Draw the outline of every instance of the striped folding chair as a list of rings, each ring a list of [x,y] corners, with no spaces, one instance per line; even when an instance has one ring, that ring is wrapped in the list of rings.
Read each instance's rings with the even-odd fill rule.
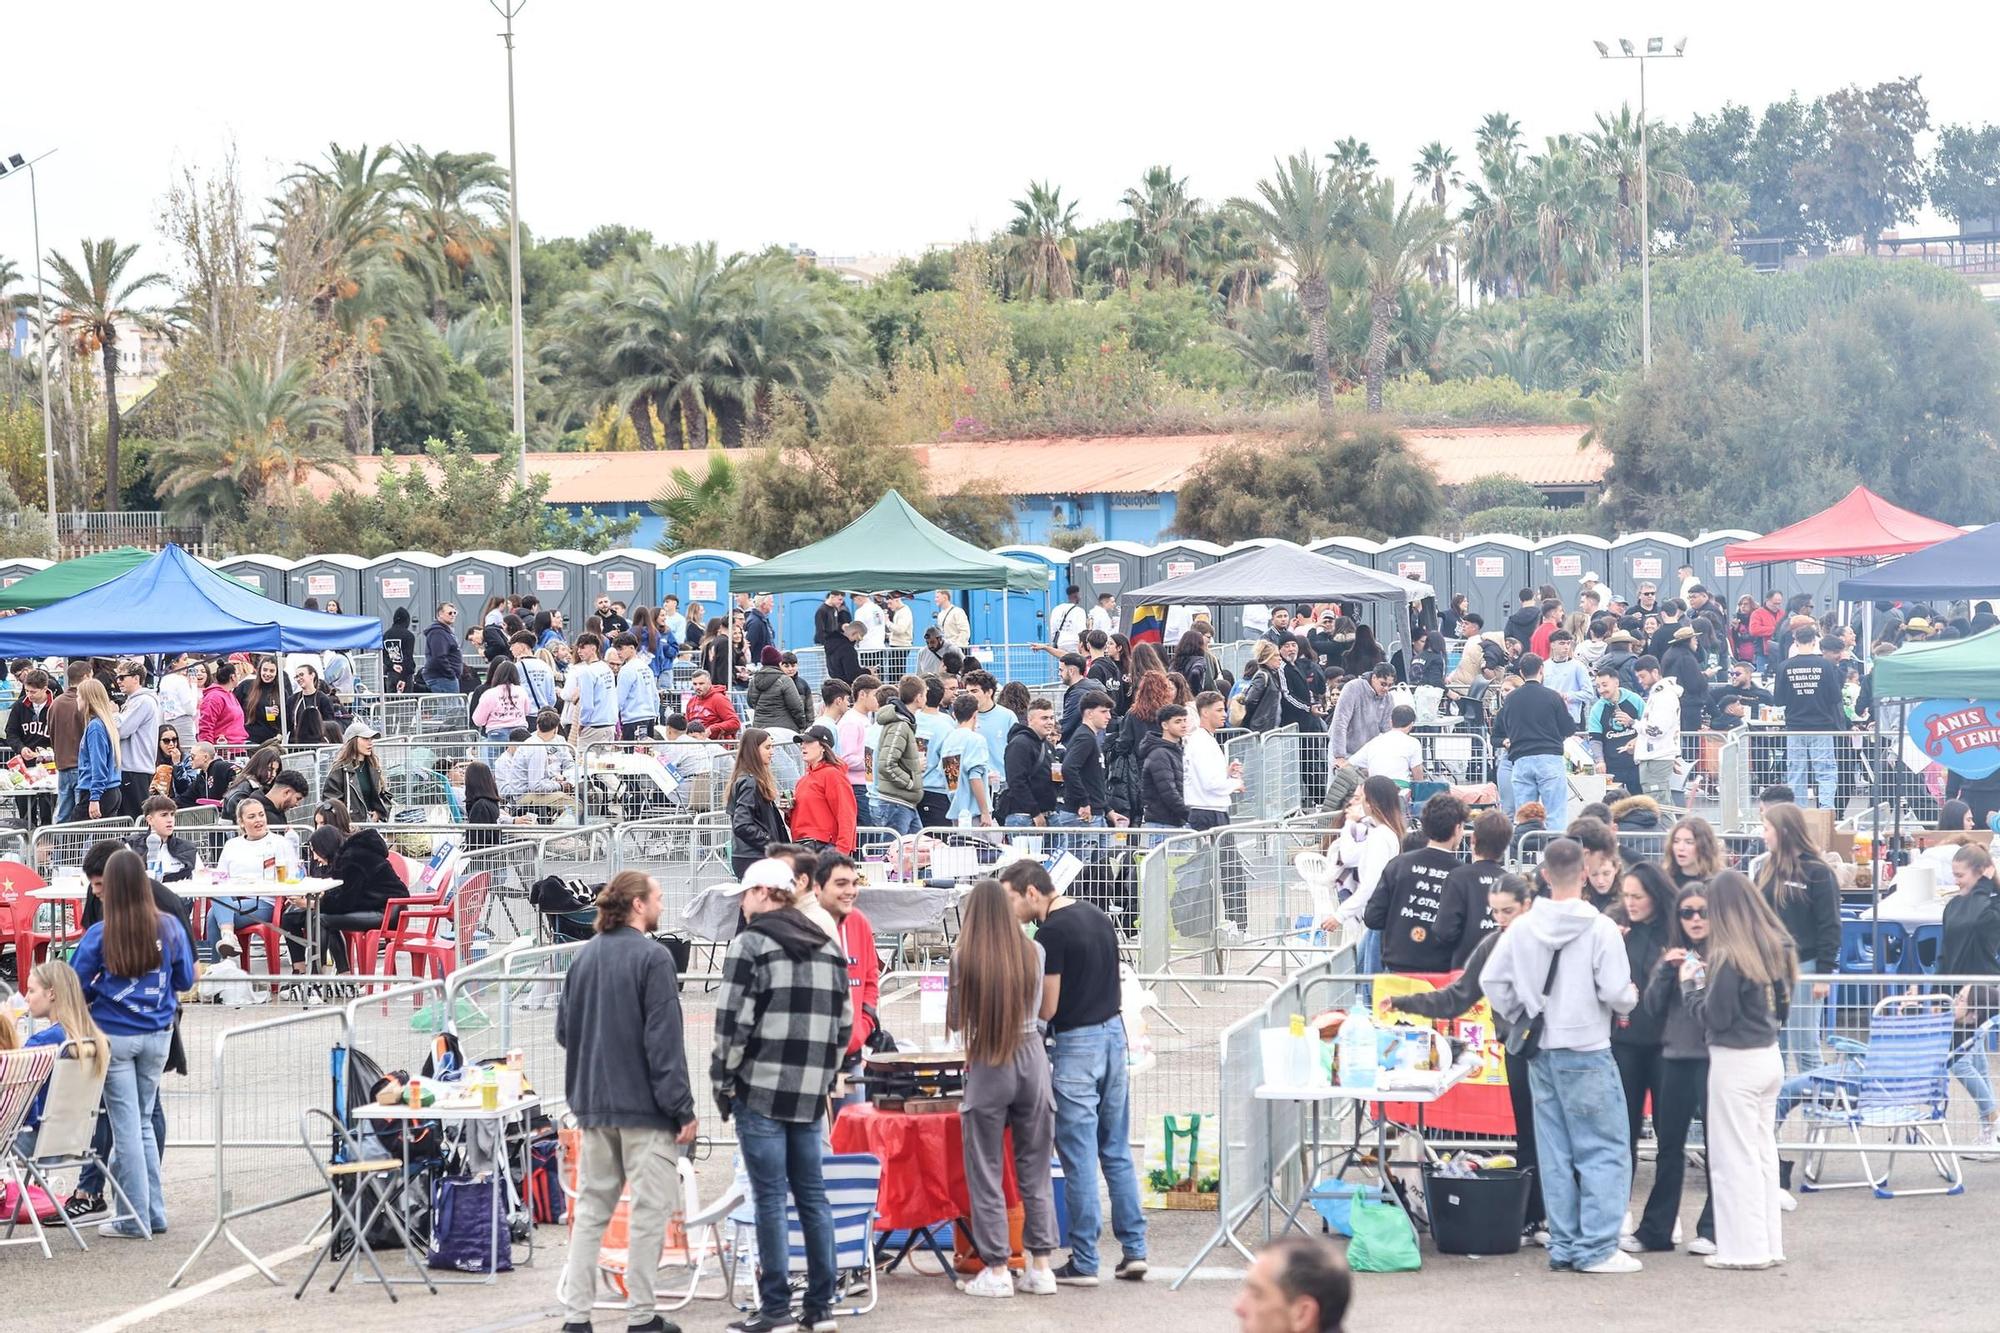
[[[880,1159],[867,1154],[830,1154],[822,1158],[822,1173],[834,1225],[837,1299],[865,1294],[866,1304],[844,1306],[831,1312],[836,1315],[863,1315],[875,1309],[879,1295],[873,1248],[881,1169]],[[752,1263],[736,1263],[735,1272],[739,1292],[747,1285],[748,1299],[738,1295],[737,1308],[748,1311],[756,1309],[755,1271],[762,1258],[756,1255],[756,1216],[749,1190],[743,1190],[744,1203],[730,1214],[730,1244],[736,1256],[751,1256]],[[788,1270],[795,1286],[802,1286],[807,1269],[803,1232],[796,1207],[787,1195]]]
[[[1950,994],[1885,997],[1871,1012],[1866,1046],[1837,1064],[1809,1072],[1809,1099],[1800,1107],[1808,1128],[1802,1187],[1804,1191],[1867,1187],[1879,1198],[1921,1194],[1962,1194],[1964,1173],[1948,1127],[1947,1113],[1954,1016]],[[1921,1144],[1945,1184],[1935,1188],[1892,1190],[1888,1184],[1898,1153],[1888,1153],[1879,1173],[1869,1158],[1863,1134],[1875,1130],[1887,1131],[1887,1143]],[[1860,1159],[1864,1180],[1820,1183],[1827,1136],[1845,1129]]]
[[[36,1098],[49,1082],[60,1050],[54,1044],[0,1052],[0,1184],[13,1199],[18,1200],[18,1210],[27,1214],[33,1234],[16,1237],[13,1218],[5,1220],[6,1235],[0,1245],[38,1244],[47,1258],[53,1256],[44,1230],[28,1195],[28,1186],[35,1178],[18,1154],[15,1145]]]

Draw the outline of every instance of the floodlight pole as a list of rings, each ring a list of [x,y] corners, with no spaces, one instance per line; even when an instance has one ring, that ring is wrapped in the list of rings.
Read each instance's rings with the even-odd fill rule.
[[[526,0],[488,0],[507,23],[502,35],[507,55],[510,262],[512,405],[513,432],[517,442],[517,480],[525,486],[528,474],[526,460],[523,312],[520,248],[521,240],[518,206],[518,165],[516,135],[513,19],[525,6]]]

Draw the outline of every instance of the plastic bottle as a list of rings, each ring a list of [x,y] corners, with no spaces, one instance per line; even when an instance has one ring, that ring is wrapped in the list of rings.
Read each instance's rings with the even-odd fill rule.
[[[1337,1044],[1339,1082],[1342,1086],[1369,1087],[1374,1085],[1379,1065],[1377,1030],[1365,1009],[1358,1008],[1349,1014],[1339,1030]]]

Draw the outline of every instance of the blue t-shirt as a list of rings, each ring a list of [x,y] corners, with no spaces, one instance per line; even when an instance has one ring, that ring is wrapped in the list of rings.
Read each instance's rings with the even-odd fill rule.
[[[1004,755],[1008,736],[1018,719],[1011,710],[996,703],[992,708],[975,715],[978,732],[985,742],[988,756]],[[997,772],[993,775],[993,786],[1004,785],[1004,774]]]
[[[986,781],[989,810],[994,807],[992,785],[992,767],[987,743],[977,730],[954,726],[941,746],[941,758],[956,756],[959,760],[959,780],[956,790],[952,792],[948,813],[953,820],[969,815],[975,822],[980,814],[979,803],[972,790],[972,780],[977,777]]]
[[[942,767],[942,745],[954,728],[951,720],[941,712],[934,711],[916,713],[914,724],[916,736],[924,742],[925,753],[923,779],[923,787],[928,792],[943,792],[947,790]]]
[[[23,1045],[28,1048],[61,1044],[69,1039],[60,1024],[53,1023],[32,1035]],[[38,1127],[43,1118],[48,1087],[45,1083],[34,1097],[23,1127],[31,1129]]]

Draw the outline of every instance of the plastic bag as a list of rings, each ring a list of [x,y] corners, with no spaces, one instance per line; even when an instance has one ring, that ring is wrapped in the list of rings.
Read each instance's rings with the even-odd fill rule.
[[[1343,1182],[1337,1188],[1316,1190],[1310,1196],[1311,1205],[1331,1230],[1345,1237],[1353,1237],[1352,1212],[1355,1205],[1366,1202],[1387,1203],[1392,1201],[1388,1191],[1379,1186],[1356,1184],[1350,1185]]]
[[[1420,1270],[1421,1259],[1414,1227],[1408,1215],[1398,1205],[1355,1199],[1350,1206],[1350,1221],[1353,1237],[1346,1256],[1349,1267],[1356,1272],[1406,1272]]]

